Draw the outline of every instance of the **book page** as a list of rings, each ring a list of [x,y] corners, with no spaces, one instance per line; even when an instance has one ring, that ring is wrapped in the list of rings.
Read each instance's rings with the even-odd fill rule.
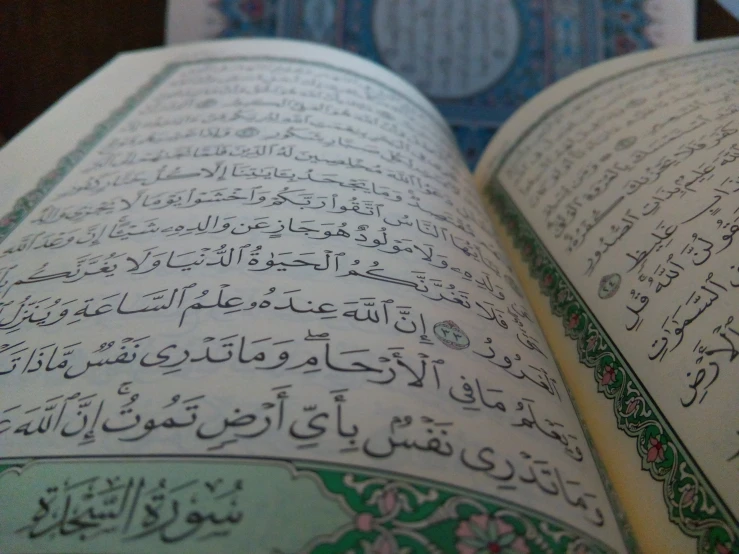
[[[546,343],[497,243],[480,199],[444,120],[416,90],[378,66],[328,48],[284,41],[233,41],[125,55],[111,64],[1,151],[0,164],[9,181],[37,187],[15,204],[5,201],[1,247],[0,450],[6,470],[0,477],[0,496],[15,499],[0,512],[0,550],[32,552],[134,551],[231,552],[491,550],[625,552],[624,539],[585,436]]]
[[[661,487],[653,487],[655,506],[632,484],[615,485],[635,520],[653,509],[665,514],[687,535],[697,538],[699,551],[729,551],[737,546],[737,515],[739,511],[739,416],[737,412],[739,333],[734,314],[739,301],[735,235],[739,232],[739,184],[736,179],[737,160],[739,43],[729,40],[666,53],[637,56],[577,75],[525,107],[489,148],[477,175],[479,184],[486,187],[524,260],[560,322],[560,331],[550,328],[548,338],[564,334],[575,341],[579,361],[590,369],[570,370],[573,388],[596,390],[609,401],[600,405],[611,413],[607,423],[634,438],[641,466]],[[619,473],[623,455],[603,450],[595,439],[612,474]],[[635,524],[639,542],[656,536],[650,519]]]
[[[611,0],[456,0],[449,2],[434,0],[266,0],[258,2],[191,0],[169,0],[165,38],[169,44],[220,37],[275,36],[298,38],[340,47],[381,63],[414,84],[434,102],[455,132],[461,151],[472,167],[497,128],[534,94],[581,68],[615,56],[669,44],[686,44],[695,40],[695,2],[688,0],[642,0],[638,2],[615,2]]]

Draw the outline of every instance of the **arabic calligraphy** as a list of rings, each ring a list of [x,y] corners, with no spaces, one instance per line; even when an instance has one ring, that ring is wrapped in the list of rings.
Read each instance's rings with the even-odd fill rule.
[[[38,501],[38,510],[34,513],[30,523],[16,530],[33,540],[57,536],[77,538],[80,542],[91,541],[100,536],[116,533],[125,541],[138,541],[154,535],[164,544],[174,544],[188,539],[201,541],[226,536],[243,520],[244,514],[238,505],[246,494],[241,479],[226,483],[222,480],[162,478],[153,483],[146,477],[94,476],[83,480],[52,485]]]
[[[177,68],[91,150],[7,239],[0,255],[0,387],[0,450],[5,458],[61,453],[68,456],[196,455],[301,459],[414,474],[497,495],[546,511],[601,537],[618,537],[617,525],[584,434],[549,351],[445,124],[419,94],[390,80],[386,84],[326,65],[274,59],[238,59],[187,63]],[[177,512],[170,500],[128,531],[132,540],[147,533],[174,543],[237,526],[242,509]],[[61,514],[53,506],[78,505],[77,492],[63,484],[24,532],[30,536],[101,534],[116,522],[94,522],[97,511]],[[109,514],[139,514],[124,496],[139,486],[136,479],[121,484]]]
[[[736,236],[739,232],[738,136],[736,50],[729,49],[683,57],[667,57],[654,66],[637,65],[604,79],[547,114],[532,128],[533,113],[512,133],[527,132],[497,173],[502,184],[591,311],[609,339],[649,394],[714,484],[724,487],[727,472],[736,470],[736,448],[739,336],[736,322],[739,287]],[[734,483],[722,493],[735,511],[739,506]],[[586,347],[593,351],[600,339],[594,335]],[[610,373],[600,380],[601,387],[614,379]]]

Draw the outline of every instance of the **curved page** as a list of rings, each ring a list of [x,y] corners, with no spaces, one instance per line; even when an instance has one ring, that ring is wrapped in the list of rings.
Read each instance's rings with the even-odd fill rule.
[[[737,94],[739,47],[734,40],[681,50],[636,56],[578,74],[530,103],[507,125],[485,155],[476,179],[494,201],[504,224],[559,322],[560,331],[549,326],[550,343],[562,345],[563,334],[575,343],[556,348],[558,360],[580,359],[565,370],[578,402],[596,438],[596,442],[635,527],[640,544],[650,552],[664,544],[658,522],[665,514],[683,533],[698,540],[698,551],[727,552],[737,548],[739,501],[739,422],[737,409],[739,328],[735,321],[739,282],[734,238],[739,230],[739,184],[737,180]],[[658,486],[651,485],[634,472],[633,455]],[[626,443],[609,433],[616,426],[633,439]],[[592,399],[595,389],[606,401]]]
[[[489,220],[444,120],[419,93],[378,66],[326,48],[286,41],[212,43],[129,55],[116,60],[38,121],[0,154],[6,197],[2,234],[0,450],[5,470],[0,477],[0,497],[14,499],[0,511],[0,550],[30,552],[227,552],[556,551],[625,552],[626,547],[587,441],[546,344],[494,238]]]

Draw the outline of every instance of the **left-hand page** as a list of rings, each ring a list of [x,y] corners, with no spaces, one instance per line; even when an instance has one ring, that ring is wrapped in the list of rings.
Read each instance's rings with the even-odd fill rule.
[[[5,198],[0,263],[0,462],[8,466],[0,477],[0,497],[15,499],[0,512],[0,550],[12,552],[277,551],[469,549],[488,542],[525,550],[527,543],[602,551],[624,551],[619,530],[583,433],[541,335],[498,247],[468,172],[442,118],[417,91],[380,67],[326,47],[270,40],[209,43],[122,56],[56,106],[0,153]]]

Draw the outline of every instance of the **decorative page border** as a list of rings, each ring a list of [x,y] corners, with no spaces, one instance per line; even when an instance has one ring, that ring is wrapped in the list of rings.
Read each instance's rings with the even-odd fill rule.
[[[732,51],[739,52],[739,46],[731,45],[698,52],[689,52],[676,57],[648,62],[599,79],[549,107],[517,137],[496,163],[483,193],[492,203],[527,266],[531,277],[539,282],[540,291],[549,298],[552,314],[562,317],[566,335],[575,340],[580,362],[593,369],[599,392],[613,402],[618,427],[629,436],[637,438],[637,450],[642,460],[642,466],[656,481],[664,481],[663,494],[670,519],[687,535],[698,539],[698,552],[726,554],[739,551],[739,523],[720,497],[638,378],[554,259],[500,182],[498,174],[508,157],[539,125],[565,105],[606,83],[630,73],[685,59]]]
[[[313,464],[304,468],[302,464],[296,463],[298,471],[308,471],[321,480],[323,487],[352,514],[353,523],[327,537],[316,538],[306,550],[322,554],[351,551],[359,546],[360,552],[409,554],[419,552],[456,552],[460,554],[499,552],[506,554],[526,554],[560,552],[583,554],[613,552],[610,548],[570,526],[544,515],[486,495],[471,493],[417,479],[406,480],[391,473],[362,470],[358,473],[330,465],[321,467]]]
[[[669,519],[687,535],[698,539],[698,552],[725,554],[739,551],[739,526],[705,478],[697,464],[690,455],[620,352],[588,307],[500,183],[495,176],[484,191],[495,207],[517,250],[528,267],[530,276],[539,283],[540,292],[550,298],[550,307],[552,314],[561,318],[566,336],[575,341],[579,362],[592,369],[598,392],[613,402],[613,408],[618,428],[636,440],[636,448],[642,462],[642,469],[649,472],[654,481],[663,482],[663,497],[667,506]]]
[[[116,456],[108,458],[92,457],[33,460],[28,464],[73,463],[77,459],[106,463],[131,459],[167,464],[176,476],[178,462],[201,462],[208,465],[211,479],[218,473],[218,462],[244,461],[244,472],[253,464],[286,468],[294,478],[308,477],[318,485],[322,496],[337,503],[352,521],[328,534],[315,536],[298,551],[316,554],[332,554],[338,552],[350,552],[370,554],[397,554],[455,552],[459,554],[485,554],[491,552],[506,554],[549,554],[556,553],[587,554],[613,554],[613,550],[602,542],[573,527],[544,514],[503,500],[427,480],[409,477],[402,474],[334,464],[236,456]],[[5,471],[21,476],[29,465],[0,465],[0,479]],[[28,505],[29,514],[33,514],[37,507]],[[35,499],[15,499],[16,505],[24,500],[39,501]],[[63,478],[62,464],[58,474]]]
[[[537,511],[494,497],[400,474],[332,464],[317,464],[312,462],[272,460],[273,463],[292,464],[298,472],[312,472],[334,498],[353,514],[353,525],[338,530],[329,537],[317,537],[307,547],[312,552],[324,554],[356,548],[358,552],[371,552],[408,554],[412,552],[456,552],[463,554],[498,552],[509,554],[531,554],[561,552],[580,554],[606,554],[614,551],[602,542],[565,523]],[[120,123],[180,67],[194,64],[239,61],[277,61],[299,63],[332,69],[371,81],[401,96],[426,113],[430,111],[391,87],[349,70],[324,63],[282,57],[260,56],[238,56],[185,61],[168,64],[101,123],[30,190],[16,201],[11,210],[0,219],[0,243],[4,242],[13,231],[74,168]],[[26,464],[45,463],[57,460],[88,460],[106,458],[98,456],[69,456],[17,461],[0,458],[0,474],[6,471],[21,472]],[[168,460],[197,460],[198,456],[170,456]],[[439,120],[439,128],[451,139],[451,130]],[[164,456],[130,456],[135,459],[160,458]],[[209,456],[214,461],[224,457]],[[256,458],[230,457],[247,460]]]

